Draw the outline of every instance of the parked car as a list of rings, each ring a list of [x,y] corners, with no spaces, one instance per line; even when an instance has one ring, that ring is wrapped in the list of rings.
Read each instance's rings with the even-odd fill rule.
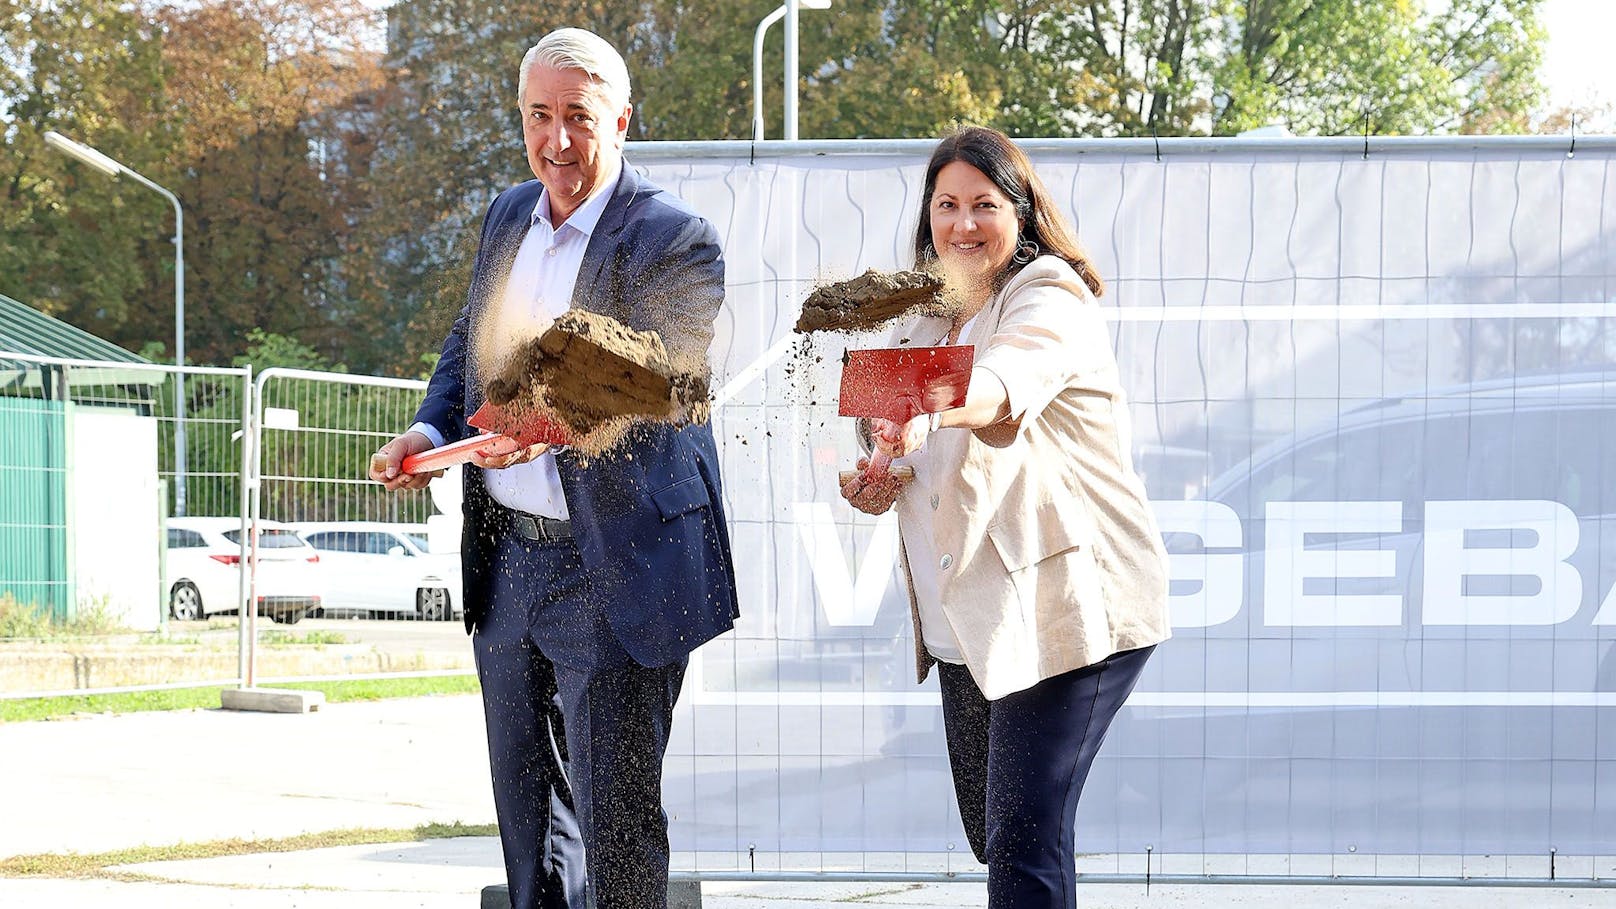
[[[241,594],[242,567],[241,524],[239,517],[173,517],[167,521],[167,570],[170,616],[177,620],[199,620],[213,614],[238,612]],[[258,613],[285,624],[295,623],[322,604],[320,577],[314,571],[320,560],[319,554],[285,525],[259,521],[256,596]]]
[[[444,621],[463,611],[461,569],[458,553],[430,552],[425,525],[378,522],[319,522],[294,525],[302,538],[320,554],[328,610],[348,609],[374,613],[405,614],[425,620]]]
[[[1565,770],[1598,758],[1602,744],[1561,734],[1616,720],[1611,708],[1583,701],[1616,692],[1616,647],[1605,628],[1616,619],[1616,474],[1610,456],[1616,436],[1616,378],[1598,372],[1516,376],[1377,400],[1312,423],[1261,448],[1208,484],[1198,539],[1183,521],[1163,522],[1169,549],[1196,581],[1174,581],[1179,599],[1202,598],[1159,651],[1138,691],[1171,700],[1123,711],[1106,740],[1122,792],[1114,812],[1123,835],[1163,843],[1163,828],[1196,838],[1171,848],[1243,852],[1406,853],[1450,848],[1507,854],[1536,835],[1563,848],[1584,829],[1612,829],[1610,807],[1579,817],[1525,806],[1592,803],[1596,787]],[[1422,822],[1447,837],[1438,848],[1420,831]]]

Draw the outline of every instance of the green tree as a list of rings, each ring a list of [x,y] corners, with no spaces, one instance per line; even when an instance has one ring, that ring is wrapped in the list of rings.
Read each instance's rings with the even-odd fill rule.
[[[378,55],[363,45],[374,16],[354,0],[235,0],[143,5],[115,0],[0,0],[0,128],[9,152],[0,172],[8,205],[0,208],[0,290],[127,347],[150,352],[173,336],[173,224],[167,200],[130,181],[113,180],[45,148],[42,133],[52,128],[111,155],[177,193],[186,214],[187,351],[193,362],[223,362],[242,351],[245,332],[255,326],[301,338],[334,359],[369,350],[369,333],[352,331],[359,300],[375,296],[372,266],[353,250],[352,219],[367,206],[371,123],[366,106],[381,84]]]
[[[1337,135],[1367,128],[1383,135],[1466,131],[1484,121],[1491,130],[1520,131],[1540,92],[1537,76],[1544,36],[1537,19],[1538,0],[1455,0],[1433,15],[1416,3],[1367,0],[1248,0],[1226,5],[1222,18],[1221,39],[1236,50],[1212,64],[1216,133],[1231,133],[1280,121],[1299,134]]]
[[[157,25],[132,3],[109,0],[0,0],[0,133],[6,148],[0,171],[0,291],[133,349],[148,341],[172,337],[173,224],[168,202],[146,188],[96,172],[44,146],[43,134],[50,129],[93,146],[160,181],[172,175],[165,162],[173,144],[173,124],[167,108]]]
[[[165,82],[179,123],[182,176],[176,189],[187,209],[187,304],[199,316],[187,330],[188,345],[204,362],[222,362],[242,350],[243,333],[252,327],[296,338],[337,359],[362,346],[366,333],[354,331],[354,292],[364,289],[367,275],[345,272],[352,209],[363,207],[370,182],[365,163],[353,168],[356,136],[369,128],[364,117],[353,114],[379,86],[380,71],[373,53],[363,47],[363,12],[347,0],[226,0],[163,8]]]

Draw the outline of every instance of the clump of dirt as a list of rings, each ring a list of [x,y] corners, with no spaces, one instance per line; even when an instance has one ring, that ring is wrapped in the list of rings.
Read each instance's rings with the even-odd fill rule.
[[[486,387],[487,400],[515,414],[539,413],[556,418],[568,428],[571,446],[586,453],[599,453],[612,446],[635,421],[647,420],[681,424],[704,422],[711,416],[706,373],[676,370],[660,337],[653,331],[635,331],[610,317],[575,309],[560,316],[544,333],[523,343]]]
[[[806,334],[822,331],[857,332],[871,330],[913,311],[924,315],[945,316],[958,309],[943,276],[928,271],[912,270],[885,273],[871,268],[857,277],[820,286],[813,290],[807,298],[795,327],[796,332]]]

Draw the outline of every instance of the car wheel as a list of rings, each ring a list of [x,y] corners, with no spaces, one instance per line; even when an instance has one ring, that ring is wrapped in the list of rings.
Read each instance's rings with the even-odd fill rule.
[[[204,618],[202,599],[198,590],[191,582],[182,580],[173,585],[170,595],[170,618],[181,621],[196,621]]]
[[[270,614],[271,620],[276,623],[289,625],[298,623],[305,615],[305,611],[297,611],[286,613],[279,612]]]
[[[417,614],[421,620],[430,621],[449,621],[452,617],[452,610],[449,593],[446,589],[438,588],[422,588],[417,590],[416,597]]]

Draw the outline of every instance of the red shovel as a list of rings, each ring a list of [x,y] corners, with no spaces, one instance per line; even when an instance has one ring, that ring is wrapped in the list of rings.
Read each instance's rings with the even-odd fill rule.
[[[428,473],[471,461],[479,457],[495,457],[512,453],[535,444],[566,444],[570,441],[566,428],[560,421],[541,413],[532,413],[515,416],[485,401],[468,421],[469,425],[484,432],[460,441],[407,456],[402,462],[402,471],[407,474]]]
[[[839,415],[883,419],[902,424],[922,413],[939,412],[964,406],[975,349],[970,345],[931,347],[906,347],[847,351],[839,393]],[[872,452],[864,476],[866,483],[885,478],[891,459],[877,450]]]

